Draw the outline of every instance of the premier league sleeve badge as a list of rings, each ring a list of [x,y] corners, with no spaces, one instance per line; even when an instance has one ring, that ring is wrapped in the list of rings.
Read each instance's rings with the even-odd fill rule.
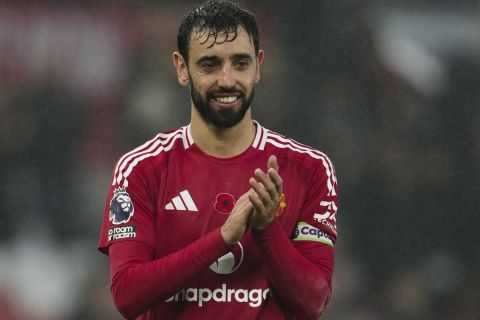
[[[114,194],[110,202],[109,220],[116,225],[128,222],[134,213],[134,209],[133,204],[129,195],[125,188],[126,187],[119,187],[114,190]]]

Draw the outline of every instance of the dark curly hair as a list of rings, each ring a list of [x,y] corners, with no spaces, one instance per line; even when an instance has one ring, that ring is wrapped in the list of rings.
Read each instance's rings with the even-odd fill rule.
[[[198,39],[206,34],[208,35],[203,43],[205,43],[212,37],[215,39],[211,46],[218,44],[235,40],[238,34],[238,27],[240,26],[244,28],[253,43],[256,55],[258,55],[259,49],[258,29],[254,15],[247,10],[232,2],[228,1],[209,0],[195,8],[187,15],[183,19],[179,27],[177,34],[177,40],[178,50],[188,64],[188,57],[189,41],[192,33],[194,30]],[[222,40],[217,40],[220,34]]]

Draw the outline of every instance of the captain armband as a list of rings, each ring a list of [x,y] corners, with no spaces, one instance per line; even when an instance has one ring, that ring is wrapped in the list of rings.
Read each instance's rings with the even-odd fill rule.
[[[326,232],[307,223],[303,221],[299,221],[295,227],[292,236],[292,241],[311,241],[323,243],[333,247],[333,243],[329,236]]]

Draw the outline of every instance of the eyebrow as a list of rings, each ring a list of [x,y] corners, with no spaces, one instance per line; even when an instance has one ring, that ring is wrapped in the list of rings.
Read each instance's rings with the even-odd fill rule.
[[[222,61],[222,59],[215,55],[206,55],[197,60],[195,64],[199,66],[204,62],[208,61],[213,62],[217,62]],[[237,54],[231,55],[229,59],[232,61],[237,61],[239,60],[246,59],[249,61],[253,61],[252,56],[246,53],[239,53]]]
[[[217,56],[212,56],[206,55],[208,56],[204,56],[197,60],[195,64],[198,66],[199,66],[204,62],[208,61],[212,61],[216,62],[220,61],[220,58]]]
[[[239,60],[246,59],[250,61],[252,61],[252,59],[251,55],[250,55],[246,53],[243,53],[239,54],[235,54],[229,58],[231,59],[229,60],[235,61]]]

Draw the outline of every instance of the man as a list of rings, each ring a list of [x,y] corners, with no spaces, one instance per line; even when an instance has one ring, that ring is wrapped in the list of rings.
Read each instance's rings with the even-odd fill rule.
[[[255,85],[259,80],[264,53],[259,47],[257,26],[253,15],[230,2],[209,1],[196,8],[184,18],[178,32],[178,51],[172,54],[180,85],[191,87],[191,124],[179,129],[163,133],[123,156],[117,163],[108,195],[98,249],[110,256],[111,272],[111,289],[115,304],[126,318],[161,319],[317,319],[324,311],[330,297],[333,266],[333,244],[336,239],[337,182],[332,164],[325,154],[266,129],[251,119],[251,106]]]

